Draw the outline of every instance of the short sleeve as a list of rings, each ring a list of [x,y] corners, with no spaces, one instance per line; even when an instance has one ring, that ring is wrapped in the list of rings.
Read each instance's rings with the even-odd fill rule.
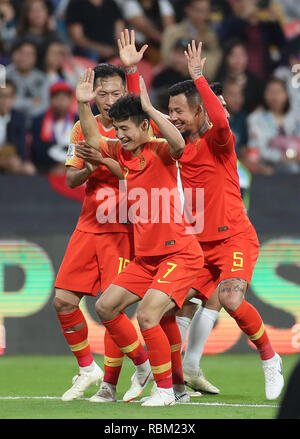
[[[79,169],[83,169],[85,165],[84,160],[80,158],[75,155],[75,145],[81,140],[83,140],[83,136],[80,124],[80,121],[79,121],[75,123],[71,132],[70,138],[70,142],[69,146],[65,163],[66,166],[71,166],[75,167]]]
[[[102,155],[106,157],[109,157],[119,162],[121,149],[122,148],[121,144],[118,139],[109,139],[105,137],[101,137],[100,141],[99,142],[99,149]]]
[[[170,152],[170,147],[167,141],[164,139],[155,138],[150,141],[149,144],[150,149],[153,154],[160,158],[165,165],[173,165],[176,161],[176,159],[172,157],[171,153]]]

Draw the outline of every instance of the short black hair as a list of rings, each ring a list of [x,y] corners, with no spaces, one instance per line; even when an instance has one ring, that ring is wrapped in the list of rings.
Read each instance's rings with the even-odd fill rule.
[[[106,78],[114,76],[119,76],[123,83],[125,87],[126,83],[126,78],[124,70],[121,67],[114,65],[106,63],[103,63],[99,64],[93,69],[95,74],[94,77],[94,86],[96,81],[99,78]]]
[[[111,107],[109,111],[109,117],[114,120],[119,121],[130,119],[138,126],[142,123],[144,119],[150,120],[149,116],[143,109],[141,103],[140,97],[132,94],[126,94],[126,95],[118,99]]]
[[[203,105],[202,100],[193,80],[187,80],[179,82],[173,85],[169,88],[169,95],[173,97],[174,96],[176,96],[180,94],[184,94],[189,104],[189,105],[193,106],[200,105],[198,104]]]
[[[221,83],[219,82],[213,82],[209,84],[209,85],[211,89],[217,97],[218,96],[219,96],[223,94],[223,87]]]
[[[186,97],[189,104],[193,106],[198,105],[203,105],[203,103],[198,90],[193,80],[187,80],[180,82],[173,85],[169,88],[169,96],[176,96],[183,93]],[[216,96],[222,95],[223,91],[223,85],[219,82],[213,82],[209,84],[209,86]]]

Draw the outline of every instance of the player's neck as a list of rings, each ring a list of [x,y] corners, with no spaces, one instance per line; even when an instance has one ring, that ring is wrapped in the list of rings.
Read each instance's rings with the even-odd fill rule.
[[[104,130],[109,131],[113,128],[113,125],[112,120],[105,118],[100,112],[100,120],[101,124],[104,129]]]
[[[201,126],[196,130],[189,135],[188,141],[191,143],[195,142],[198,138],[203,136],[206,131],[210,128],[210,122],[207,120],[205,120]]]

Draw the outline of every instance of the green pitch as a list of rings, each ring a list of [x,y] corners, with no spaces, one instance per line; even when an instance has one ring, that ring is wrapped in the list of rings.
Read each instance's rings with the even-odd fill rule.
[[[97,387],[93,386],[87,390],[84,399],[71,402],[61,402],[60,397],[71,385],[71,378],[78,372],[75,361],[71,354],[67,356],[24,356],[0,357],[0,419],[140,419],[275,419],[280,401],[266,401],[264,394],[264,379],[259,356],[255,353],[251,354],[246,354],[222,354],[211,356],[205,356],[202,360],[201,365],[209,380],[222,390],[220,395],[204,395],[198,398],[192,398],[190,403],[160,408],[141,407],[140,403],[107,403],[103,404],[91,403],[86,399],[97,392]],[[118,399],[121,400],[123,395],[129,386],[133,368],[130,362],[125,359],[118,387]],[[286,382],[299,357],[298,355],[283,356],[283,369]],[[95,360],[103,368],[103,357],[96,356]],[[149,394],[151,385],[145,390],[145,395]]]

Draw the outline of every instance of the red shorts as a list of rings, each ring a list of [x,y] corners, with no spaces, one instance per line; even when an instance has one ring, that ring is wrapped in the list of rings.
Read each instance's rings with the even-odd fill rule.
[[[198,276],[200,271],[203,266],[203,253],[197,239],[190,242],[186,247],[175,253],[157,256],[144,257],[138,256],[122,271],[114,281],[113,284],[120,286],[143,298],[148,289],[156,289],[162,291],[173,299],[180,309],[193,283]]]
[[[134,257],[133,244],[133,235],[129,233],[112,233],[94,234],[75,230],[72,235],[69,242],[55,282],[55,288],[79,292],[94,296],[97,296],[100,289],[103,291],[109,286],[118,274],[130,261]]]
[[[207,301],[222,280],[232,278],[239,278],[247,281],[249,286],[253,272],[259,253],[259,242],[254,227],[251,225],[247,231],[237,234],[226,239],[210,242],[200,242],[204,255],[204,266],[200,273],[200,275],[193,284],[193,288],[200,292],[195,298]]]

